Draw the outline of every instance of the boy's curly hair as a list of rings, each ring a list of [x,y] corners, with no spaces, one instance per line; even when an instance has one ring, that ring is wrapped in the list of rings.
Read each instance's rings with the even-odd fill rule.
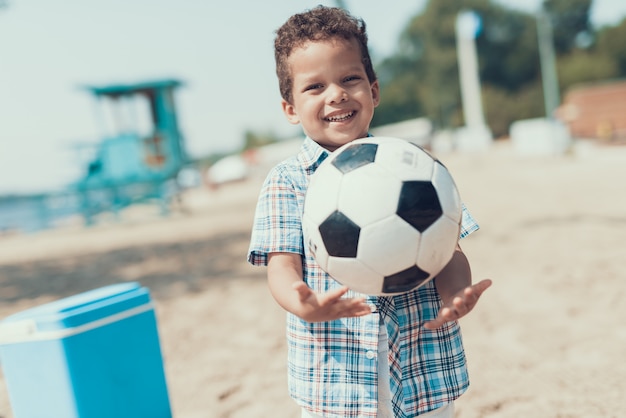
[[[366,26],[363,20],[354,17],[341,8],[327,7],[320,5],[308,11],[291,16],[276,32],[276,36],[274,44],[276,67],[281,97],[291,104],[293,81],[289,66],[287,61],[294,49],[300,47],[308,41],[318,41],[339,38],[347,40],[356,39],[360,47],[362,60],[370,84],[377,80],[370,57],[367,42]]]

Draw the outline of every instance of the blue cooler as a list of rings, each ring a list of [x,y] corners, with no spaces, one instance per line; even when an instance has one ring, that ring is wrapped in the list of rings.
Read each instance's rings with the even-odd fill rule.
[[[0,323],[0,365],[3,370],[15,418],[171,418],[171,412],[154,309],[148,289],[135,282],[111,285],[29,309],[8,317]]]

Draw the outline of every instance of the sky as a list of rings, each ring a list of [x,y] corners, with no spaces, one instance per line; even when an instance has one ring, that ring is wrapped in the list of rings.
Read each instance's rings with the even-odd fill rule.
[[[77,144],[96,144],[106,132],[98,116],[95,101],[81,86],[90,85],[122,84],[165,78],[177,78],[186,84],[175,93],[180,126],[190,155],[196,157],[216,152],[232,152],[241,148],[245,131],[266,132],[285,137],[298,135],[299,129],[289,124],[282,114],[274,66],[272,44],[275,30],[291,15],[322,4],[335,5],[335,1],[307,0],[222,1],[192,0],[0,0],[0,24],[0,193],[30,193],[59,189],[80,177],[84,171],[85,158],[77,150]],[[375,61],[391,54],[402,30],[411,18],[422,10],[426,0],[395,0],[391,3],[371,0],[346,0],[351,13],[364,19],[367,24],[371,51]],[[595,25],[618,24],[626,14],[626,1],[594,0],[591,19]],[[537,11],[541,0],[498,0],[505,6],[529,12]]]

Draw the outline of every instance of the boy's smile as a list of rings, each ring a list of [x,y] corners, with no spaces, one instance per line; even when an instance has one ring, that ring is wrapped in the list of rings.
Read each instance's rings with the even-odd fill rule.
[[[370,83],[361,60],[359,45],[355,39],[347,40],[339,38],[305,43],[302,47],[294,49],[288,60],[293,80],[292,103],[282,102],[283,109],[289,121],[294,124],[300,123],[308,136],[322,146],[331,151],[355,139],[367,136],[374,109],[379,104],[379,89],[378,82]]]
[[[355,115],[356,112],[352,111],[344,114],[332,115],[330,115],[325,118],[328,122],[339,122],[347,120],[351,118]]]

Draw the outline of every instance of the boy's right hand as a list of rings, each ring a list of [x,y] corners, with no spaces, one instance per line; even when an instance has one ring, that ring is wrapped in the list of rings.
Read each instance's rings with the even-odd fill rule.
[[[365,298],[342,298],[349,289],[344,286],[338,289],[323,293],[315,293],[304,281],[293,283],[292,288],[297,292],[300,304],[299,309],[294,313],[302,319],[308,322],[323,322],[330,321],[345,317],[355,317],[364,316],[372,313],[370,306],[366,303]]]

